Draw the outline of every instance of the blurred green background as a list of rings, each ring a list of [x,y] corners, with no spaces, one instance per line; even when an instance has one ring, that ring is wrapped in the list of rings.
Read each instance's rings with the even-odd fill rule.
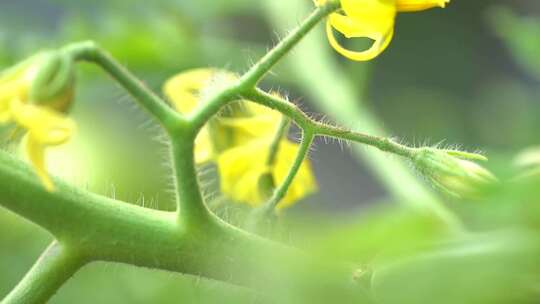
[[[321,25],[292,55],[306,58],[311,45],[312,64],[307,70],[293,60],[283,61],[262,87],[282,90],[308,112],[360,131],[380,130],[413,145],[442,143],[485,152],[492,160],[487,166],[504,177],[513,174],[511,161],[518,152],[540,144],[540,105],[537,97],[540,90],[540,2],[533,0],[509,1],[476,1],[454,0],[446,9],[398,15],[395,39],[386,52],[370,63],[352,62],[338,56],[327,43]],[[42,48],[58,47],[70,42],[91,39],[99,43],[157,92],[167,78],[182,70],[200,67],[217,67],[243,72],[283,35],[286,21],[293,26],[306,15],[310,0],[251,1],[247,0],[165,0],[147,1],[1,0],[0,5],[0,67],[6,67]],[[174,206],[167,147],[162,132],[124,91],[93,66],[81,66],[78,76],[79,85],[73,113],[80,130],[72,143],[51,153],[51,169],[73,184],[132,203],[171,211]],[[94,264],[84,269],[53,299],[53,303],[256,303],[258,297],[249,291],[191,277],[118,265]],[[391,206],[400,204],[375,168],[383,165],[345,145],[317,140],[311,157],[321,192],[296,205],[291,211],[291,218],[308,222],[306,216],[324,214],[351,220],[368,213],[366,206]],[[7,294],[51,240],[47,233],[0,208],[0,297]],[[208,181],[207,191],[210,202],[217,198],[215,169],[206,168],[203,178]],[[0,128],[3,148],[16,151],[18,145],[5,139],[10,130]],[[226,205],[218,210],[223,217],[234,217],[235,209]],[[362,119],[344,113],[346,105],[363,114]],[[492,218],[472,221],[479,226],[493,226]],[[348,84],[328,75],[328,71],[337,72]],[[499,193],[492,196],[501,200],[512,195]],[[506,207],[489,214],[497,219]],[[326,92],[325,100],[318,100],[319,92]]]

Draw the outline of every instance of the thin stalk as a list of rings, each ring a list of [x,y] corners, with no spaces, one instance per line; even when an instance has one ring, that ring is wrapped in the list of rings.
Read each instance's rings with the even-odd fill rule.
[[[55,241],[47,248],[35,264],[25,276],[18,284],[3,300],[0,304],[17,304],[21,303],[30,304],[41,304],[47,302],[67,280],[71,278],[85,263],[84,259],[80,258],[78,255],[74,254]]]
[[[363,101],[362,90],[366,85],[362,82],[352,82],[334,58],[330,47],[322,30],[315,30],[318,34],[310,35],[310,39],[306,39],[289,58],[288,64],[298,81],[298,85],[303,88],[315,105],[319,107],[322,111],[344,124],[354,123],[357,128],[367,133],[381,136],[385,136],[385,131],[380,126],[384,124],[374,115]],[[433,191],[419,181],[411,172],[409,167],[398,159],[392,158],[372,150],[359,148],[353,150],[372,170],[389,192],[396,197],[399,202],[416,209],[429,212],[457,231],[463,231],[463,225],[457,217],[450,211]],[[277,29],[284,30],[290,27],[290,22],[300,13],[312,9],[309,1],[264,1],[263,6],[268,20]],[[335,98],[340,98],[338,103]]]
[[[267,215],[274,211],[281,200],[283,199],[291,185],[309,151],[311,145],[314,137],[314,133],[309,130],[303,130],[302,140],[300,146],[297,152],[297,154],[285,179],[276,189],[273,193],[272,197],[264,204],[262,208]]]
[[[240,82],[244,88],[254,88],[264,75],[270,71],[272,67],[290,51],[304,36],[311,31],[311,29],[332,12],[339,8],[339,2],[335,1],[329,1],[328,3],[318,8],[308,17],[294,30],[291,32],[283,39],[270,51],[253,66],[247,73],[243,75]]]
[[[245,73],[238,81],[238,82],[230,87],[225,89],[206,101],[206,106],[195,110],[188,120],[192,122],[192,127],[198,130],[223,107],[237,98],[239,94],[247,92],[255,88],[257,84],[265,74],[269,72],[274,65],[278,62],[312,30],[318,23],[332,12],[339,8],[339,2],[335,1],[329,1],[326,5],[319,7],[299,25],[296,29],[291,32]]]
[[[184,121],[183,116],[168,106],[164,100],[150,90],[146,86],[119,63],[107,52],[103,50],[91,41],[70,44],[64,47],[63,51],[71,56],[78,61],[86,61],[94,63],[99,66],[128,91],[141,106],[145,109],[167,129],[174,129],[182,125]]]
[[[281,142],[283,138],[286,138],[290,125],[290,119],[286,116],[284,114],[281,118],[280,123],[277,129],[269,149],[269,154],[266,162],[268,166],[270,166],[274,165],[280,145]]]
[[[253,90],[243,95],[246,99],[276,110],[289,117],[304,130],[309,130],[316,135],[328,136],[368,145],[375,147],[385,152],[388,152],[408,158],[413,157],[417,149],[399,144],[386,137],[373,136],[340,128],[333,126],[321,123],[310,118],[295,105],[277,96],[258,90]]]

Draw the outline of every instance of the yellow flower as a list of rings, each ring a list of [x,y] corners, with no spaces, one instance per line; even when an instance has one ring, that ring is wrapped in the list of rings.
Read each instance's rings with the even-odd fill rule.
[[[270,166],[267,162],[270,147],[278,130],[281,119],[280,113],[254,103],[243,101],[237,101],[232,107],[217,117],[210,120],[207,125],[202,128],[195,141],[195,161],[199,164],[212,161],[217,164],[221,179],[221,191],[234,200],[256,206],[265,200],[267,195],[261,187],[260,183],[263,176],[270,174],[275,185],[283,181],[296,155],[298,145],[290,142],[285,138],[281,140],[274,164]],[[189,113],[206,100],[206,96],[210,95],[212,88],[224,86],[238,79],[235,75],[228,72],[211,69],[195,69],[178,74],[166,82],[164,86],[164,92],[178,111],[185,114]],[[316,190],[316,184],[309,165],[309,161],[305,160],[299,172],[282,202],[278,206],[278,210],[290,205]]]
[[[385,50],[393,38],[395,18],[398,12],[414,12],[428,9],[436,7],[440,7],[444,8],[451,0],[340,0],[342,11],[339,13],[332,13],[327,20],[326,30],[329,41],[333,48],[342,55],[350,59],[358,61],[367,61],[376,57]],[[347,38],[368,38],[374,41],[369,49],[362,51],[355,51],[349,50],[342,46],[337,40],[333,31],[334,29],[341,33]],[[329,0],[314,0],[317,7],[324,4]]]
[[[227,150],[218,157],[218,169],[222,180],[221,187],[223,192],[228,194],[233,199],[240,202],[245,202],[255,207],[259,205],[269,198],[265,194],[261,180],[266,174],[270,174],[275,185],[282,184],[287,175],[297,153],[299,146],[285,139],[280,142],[278,151],[273,165],[268,165],[266,161],[269,156],[269,149],[272,142],[272,138],[255,139],[249,143]],[[290,206],[299,200],[316,191],[317,188],[310,164],[308,160],[304,160],[299,170],[285,196],[275,208],[279,210]]]
[[[54,191],[54,186],[46,168],[45,157],[46,147],[60,145],[68,140],[76,129],[75,123],[70,119],[62,114],[73,98],[71,66],[60,68],[63,60],[59,57],[48,54],[33,57],[17,66],[0,74],[0,123],[13,123],[19,128],[27,130],[23,141],[23,148],[29,160],[43,184],[48,191]]]

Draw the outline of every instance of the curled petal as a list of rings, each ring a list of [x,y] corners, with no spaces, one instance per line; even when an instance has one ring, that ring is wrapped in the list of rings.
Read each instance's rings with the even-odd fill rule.
[[[444,8],[451,0],[396,0],[396,7],[399,12],[414,12],[433,8],[438,7]]]
[[[30,135],[26,135],[23,139],[23,144],[24,150],[28,159],[34,168],[35,171],[47,191],[54,191],[54,185],[47,171],[45,160],[45,152],[46,146],[41,143],[34,138]]]
[[[24,150],[29,160],[43,184],[48,191],[54,191],[54,186],[47,172],[45,161],[45,152],[47,147],[53,145],[59,145],[67,141],[75,131],[76,127],[74,122],[70,119],[52,110],[37,105],[29,104],[24,104],[17,100],[11,103],[11,111],[15,122],[21,127],[29,131],[23,141]]]
[[[11,118],[11,101],[25,99],[27,91],[27,87],[24,82],[16,80],[6,82],[0,82],[0,123],[8,122]]]
[[[371,47],[364,51],[352,51],[345,48],[338,42],[334,34],[332,26],[330,19],[327,22],[326,28],[328,39],[331,45],[337,52],[346,57],[352,60],[359,61],[367,61],[373,59],[379,55],[387,48],[391,41],[393,37],[394,31],[393,27],[389,28],[389,31],[385,33],[381,33],[366,35],[363,37],[371,38],[376,37]]]
[[[11,103],[11,110],[13,117],[17,124],[26,129],[34,140],[44,145],[59,145],[67,141],[75,131],[76,127],[75,123],[69,118],[64,116],[53,110],[41,106],[30,104],[24,104],[17,100]]]
[[[396,5],[393,0],[341,0],[341,6],[346,15],[352,18],[365,23],[374,24],[380,23],[382,24],[394,19],[396,12]]]

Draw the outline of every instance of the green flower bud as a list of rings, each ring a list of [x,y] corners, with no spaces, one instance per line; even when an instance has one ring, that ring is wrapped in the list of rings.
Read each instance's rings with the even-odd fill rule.
[[[30,87],[29,95],[30,101],[36,104],[43,105],[61,112],[66,112],[69,108],[73,100],[74,95],[75,75],[74,62],[70,56],[58,51],[47,51],[42,53],[34,60],[34,64],[37,70]]]
[[[425,176],[430,183],[443,192],[456,197],[463,198],[474,198],[478,197],[480,190],[485,186],[496,182],[497,180],[493,174],[472,160],[487,160],[483,155],[451,150],[444,150],[432,148],[422,148],[417,151],[412,161],[417,170]]]

